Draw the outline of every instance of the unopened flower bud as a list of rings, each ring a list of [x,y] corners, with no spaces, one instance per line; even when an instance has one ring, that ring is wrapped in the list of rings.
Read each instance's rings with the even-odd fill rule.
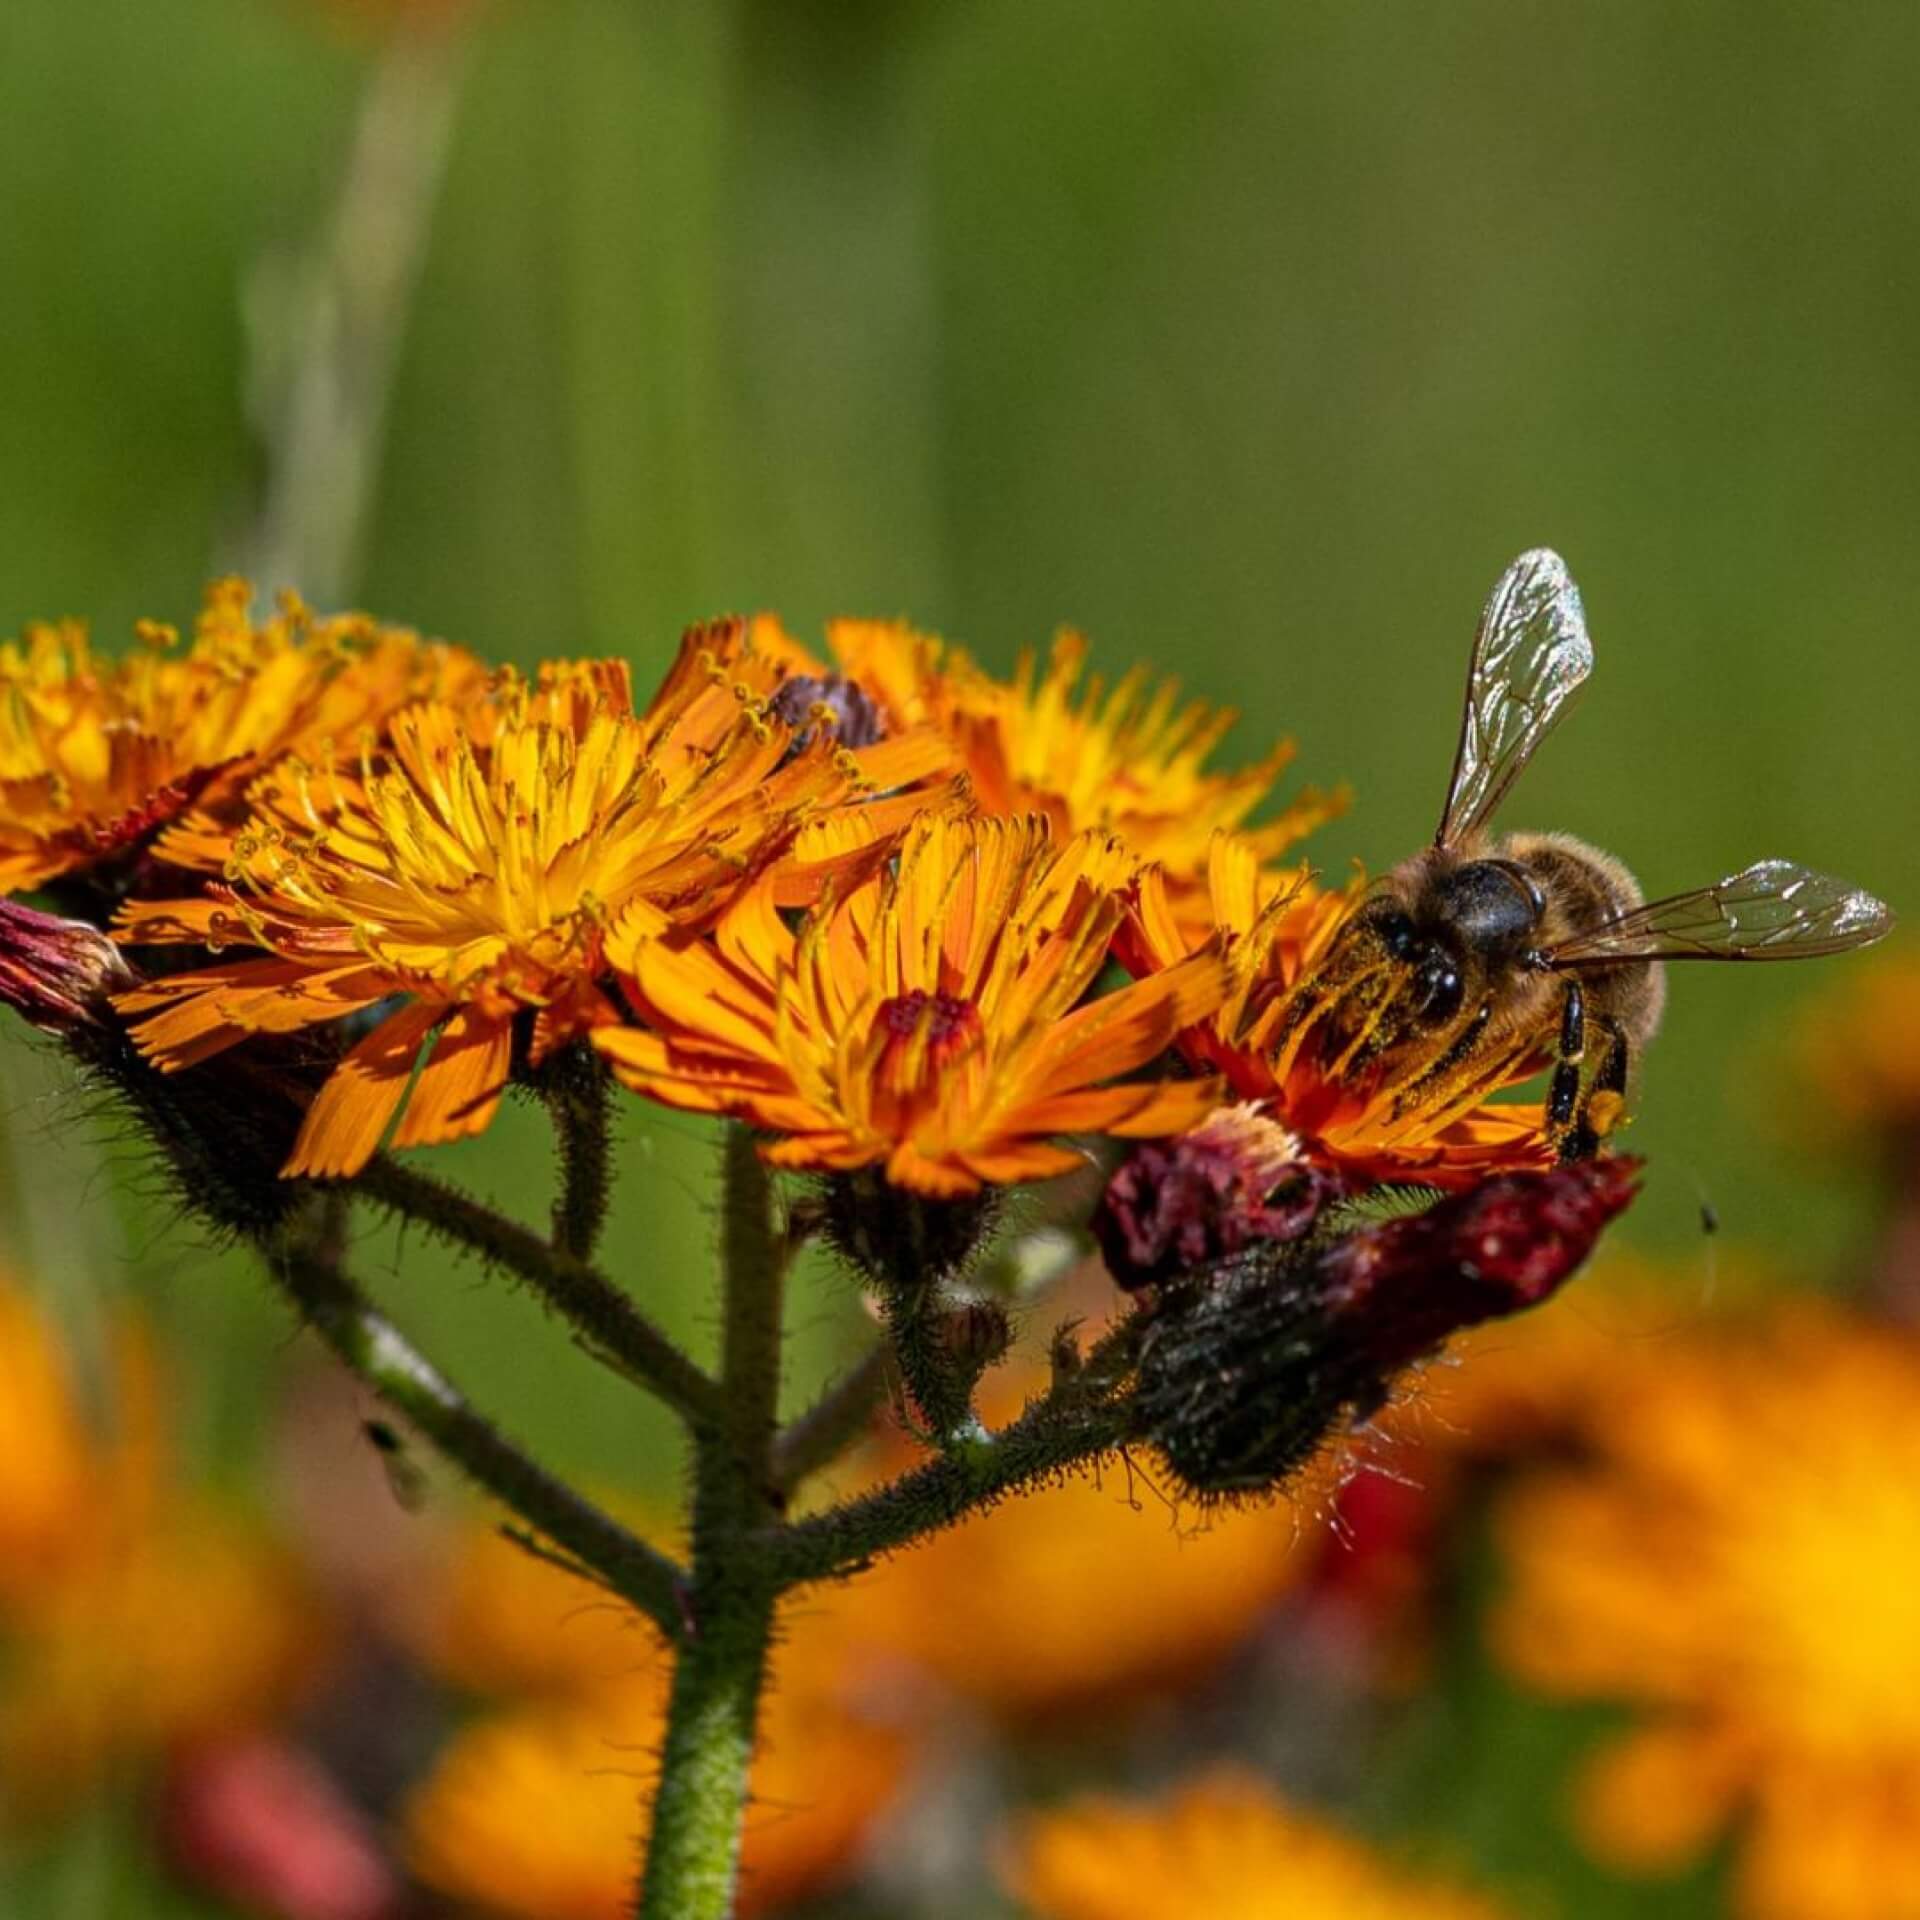
[[[1116,1284],[1130,1291],[1211,1265],[1258,1242],[1295,1240],[1306,1232],[1337,1187],[1332,1176],[1305,1161],[1298,1138],[1253,1102],[1222,1108],[1189,1133],[1139,1145],[1114,1174],[1093,1217],[1092,1228]]]
[[[930,1198],[889,1182],[879,1168],[866,1168],[827,1176],[817,1189],[821,1223],[829,1243],[870,1284],[884,1293],[896,1290],[919,1293],[946,1280],[960,1280],[970,1272],[991,1235],[999,1213],[999,1192],[990,1186],[978,1194],[949,1199]]]
[[[970,1370],[974,1379],[1005,1356],[1011,1342],[1011,1326],[1006,1309],[997,1300],[975,1299],[949,1311],[940,1326],[941,1347],[957,1369]]]
[[[1637,1191],[1640,1160],[1611,1157],[1572,1163],[1549,1172],[1499,1176],[1416,1215],[1354,1233],[1330,1249],[1319,1264],[1325,1296],[1352,1348],[1384,1373],[1432,1351],[1453,1332],[1489,1319],[1510,1315],[1546,1300],[1585,1262],[1604,1226],[1626,1208]]]
[[[1144,1341],[1134,1404],[1137,1427],[1191,1492],[1206,1499],[1270,1491],[1307,1460],[1338,1424],[1367,1417],[1386,1401],[1394,1374],[1461,1328],[1539,1304],[1587,1259],[1604,1225],[1624,1209],[1637,1189],[1638,1161],[1604,1158],[1494,1179],[1409,1218],[1364,1229],[1324,1249],[1261,1243],[1225,1261],[1201,1285],[1170,1291]]]
[[[0,1000],[42,1031],[65,1039],[79,1029],[102,1024],[109,994],[134,984],[132,973],[114,943],[90,923],[49,915],[11,900],[0,900]]]

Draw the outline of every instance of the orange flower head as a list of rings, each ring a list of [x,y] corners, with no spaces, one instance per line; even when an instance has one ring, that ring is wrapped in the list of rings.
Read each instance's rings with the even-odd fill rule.
[[[0,1612],[28,1616],[44,1600],[74,1586],[98,1582],[129,1536],[143,1531],[159,1490],[164,1447],[153,1352],[145,1325],[131,1318],[115,1317],[96,1381],[88,1381],[84,1355],[24,1286],[0,1272]]]
[[[38,1821],[93,1785],[118,1755],[151,1753],[259,1727],[291,1706],[309,1679],[326,1634],[311,1595],[286,1555],[248,1525],[201,1502],[174,1497],[154,1512],[147,1528],[104,1563],[44,1598],[10,1653],[8,1684],[0,1696],[0,1773],[8,1817]]]
[[[893,1183],[938,1198],[974,1193],[985,1183],[1042,1179],[1083,1164],[1051,1137],[1080,1131],[1153,1136],[1195,1123],[1218,1099],[1213,1081],[1122,1081],[1216,1004],[1226,980],[1218,954],[1206,947],[1150,980],[1090,998],[1138,863],[1113,837],[1084,833],[1056,846],[1043,819],[985,819],[935,812],[910,829],[895,867],[833,890],[796,931],[779,915],[772,881],[748,888],[720,918],[710,942],[635,922],[613,952],[645,1028],[601,1027],[594,1038],[626,1085],[674,1107],[740,1115],[779,1137],[763,1150],[775,1165],[845,1171],[879,1164]]]
[[[1582,1834],[1600,1857],[1625,1871],[1670,1872],[1703,1854],[1730,1825],[1739,1833],[1732,1910],[1742,1920],[1910,1920],[1920,1913],[1920,1641],[1914,1633],[1912,1597],[1920,1556],[1920,1343],[1896,1328],[1802,1303],[1741,1325],[1659,1343],[1619,1380],[1607,1420],[1589,1423],[1587,1458],[1516,1489],[1497,1516],[1512,1583],[1494,1622],[1494,1648],[1521,1678],[1556,1696],[1629,1702],[1642,1710],[1640,1725],[1604,1746],[1580,1784],[1577,1807]]]
[[[1811,1128],[1816,1138],[1852,1151],[1871,1140],[1893,1147],[1920,1140],[1920,954],[1910,942],[1868,962],[1808,1009],[1801,1019],[1795,1041],[1799,1086],[1814,1099],[1795,1099],[1789,1108],[1796,1141]]]
[[[0,1714],[0,1821],[34,1827],[97,1784],[114,1762],[257,1721],[281,1707],[305,1674],[323,1627],[283,1555],[251,1529],[171,1485],[160,1373],[145,1324],[116,1313],[97,1369],[21,1286],[0,1275]]]
[[[228,579],[210,586],[193,638],[183,648],[170,628],[144,622],[135,653],[117,663],[99,660],[77,624],[36,626],[19,641],[0,644],[0,894],[31,888],[135,851],[191,805],[209,806],[236,795],[247,777],[273,755],[352,735],[420,692],[472,682],[481,671],[468,655],[350,615],[319,619],[289,596],[268,619],[255,623],[247,584]]]
[[[1145,669],[1135,669],[1110,686],[1098,675],[1083,680],[1088,648],[1084,637],[1068,631],[1057,637],[1044,668],[1032,648],[1021,652],[1011,683],[993,679],[964,653],[896,622],[838,621],[828,627],[828,644],[844,670],[895,724],[932,726],[953,742],[982,809],[1002,816],[1042,813],[1061,836],[1092,829],[1119,835],[1142,859],[1161,865],[1175,900],[1195,903],[1203,896],[1209,838],[1217,830],[1243,827],[1293,757],[1291,742],[1280,742],[1260,763],[1235,773],[1209,772],[1207,762],[1237,717],[1200,700],[1181,702],[1177,682],[1154,684]],[[1346,796],[1307,789],[1274,820],[1249,832],[1258,858],[1274,859],[1311,829],[1344,810]]]
[[[387,747],[364,750],[356,766],[284,760],[253,789],[254,815],[236,834],[185,832],[168,841],[169,858],[205,865],[225,849],[224,875],[198,899],[130,902],[115,925],[122,943],[255,947],[265,953],[158,980],[119,998],[143,1051],[166,1072],[192,1066],[249,1036],[327,1023],[396,995],[407,998],[349,1052],[313,1102],[285,1172],[348,1176],[365,1164],[396,1117],[398,1147],[473,1135],[490,1122],[511,1069],[516,1015],[533,1009],[532,1059],[614,1015],[599,989],[609,937],[630,913],[652,925],[703,920],[742,880],[779,860],[803,821],[865,798],[858,758],[826,743],[794,756],[790,730],[754,702],[725,693],[723,726],[708,674],[690,689],[672,677],[657,707],[637,716],[626,708],[624,675],[577,668],[499,687],[484,725],[450,702],[419,702],[392,718]],[[436,1029],[439,1035],[409,1092],[416,1055]]]
[[[1492,1173],[1544,1169],[1554,1164],[1541,1106],[1494,1102],[1491,1093],[1531,1076],[1538,1062],[1503,1057],[1469,1081],[1341,1074],[1341,1062],[1323,1059],[1314,999],[1304,991],[1359,897],[1359,888],[1324,891],[1304,869],[1278,873],[1262,867],[1257,849],[1242,836],[1216,836],[1209,853],[1207,929],[1225,947],[1230,988],[1208,1022],[1185,1033],[1182,1044],[1196,1062],[1218,1069],[1242,1097],[1265,1102],[1272,1117],[1304,1140],[1306,1157],[1356,1184],[1399,1181],[1462,1190]],[[1131,970],[1145,977],[1188,958],[1204,935],[1178,907],[1157,872],[1141,877],[1136,908],[1119,946]]]
[[[1264,1782],[1236,1772],[1218,1772],[1191,1782],[1157,1805],[1090,1796],[1019,1821],[1003,1851],[1003,1873],[1011,1888],[1039,1920],[1135,1920],[1144,1915],[1205,1914],[1209,1920],[1279,1920],[1279,1916],[1341,1916],[1341,1920],[1499,1920],[1509,1910],[1444,1878],[1398,1863],[1311,1814],[1288,1806]]]

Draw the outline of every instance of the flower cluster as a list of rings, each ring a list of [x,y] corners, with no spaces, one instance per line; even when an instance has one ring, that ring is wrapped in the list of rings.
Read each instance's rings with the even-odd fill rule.
[[[163,1075],[191,1073],[242,1043],[291,1104],[286,1176],[353,1177],[379,1149],[450,1141],[485,1129],[508,1086],[571,1047],[594,1047],[625,1086],[669,1105],[748,1120],[776,1165],[825,1170],[879,1169],[893,1186],[945,1200],[1082,1166],[1077,1135],[1161,1136],[1200,1126],[1232,1091],[1289,1131],[1315,1191],[1398,1179],[1453,1186],[1547,1161],[1537,1109],[1483,1105],[1509,1070],[1432,1110],[1338,1078],[1282,1009],[1353,903],[1281,859],[1343,800],[1307,790],[1264,825],[1249,824],[1291,749],[1234,773],[1207,766],[1232,717],[1133,672],[1111,686],[1084,677],[1086,644],[1072,635],[1001,683],[959,651],[897,624],[836,622],[821,658],[766,617],[694,628],[652,700],[639,704],[619,662],[553,661],[528,678],[356,616],[321,620],[291,600],[257,623],[243,584],[219,584],[187,646],[155,626],[129,661],[103,665],[75,628],[41,629],[0,652],[0,889],[48,888],[118,943],[62,966],[57,922],[0,927],[0,992],[43,1025],[73,1024],[110,989],[142,1057]]]

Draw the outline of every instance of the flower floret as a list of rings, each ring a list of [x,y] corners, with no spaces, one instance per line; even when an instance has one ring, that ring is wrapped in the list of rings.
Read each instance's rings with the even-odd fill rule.
[[[770,882],[748,890],[719,920],[710,945],[658,927],[634,931],[615,957],[645,1028],[603,1027],[594,1039],[625,1083],[671,1106],[741,1115],[780,1136],[764,1150],[775,1164],[843,1170],[882,1163],[894,1183],[941,1196],[1068,1171],[1082,1161],[1050,1140],[1074,1132],[1157,1135],[1196,1123],[1218,1100],[1213,1080],[1121,1080],[1163,1051],[1181,1027],[1207,1014],[1225,989],[1225,968],[1212,948],[1148,981],[1090,999],[1137,863],[1114,837],[1085,833],[1056,846],[1043,819],[991,820],[938,812],[911,828],[895,868],[831,893],[797,930],[781,918]]]
[[[606,928],[636,905],[694,923],[787,846],[801,819],[853,798],[856,773],[826,748],[788,762],[789,730],[754,707],[734,707],[728,727],[695,743],[608,698],[574,699],[571,685],[552,682],[513,701],[482,746],[456,706],[425,701],[394,716],[388,745],[348,766],[281,765],[255,789],[256,812],[227,843],[222,875],[198,898],[129,902],[115,925],[123,943],[258,947],[264,954],[154,981],[121,998],[143,1051],[166,1071],[193,1065],[252,1034],[292,1031],[405,996],[342,1060],[310,1111],[287,1172],[326,1175],[356,1172],[398,1115],[397,1145],[426,1144],[477,1132],[490,1121],[512,1065],[515,1016],[533,1010],[533,1059],[614,1014],[600,991]],[[438,1031],[416,1085],[408,1082],[424,1041]],[[207,859],[223,845],[217,833],[195,852]]]

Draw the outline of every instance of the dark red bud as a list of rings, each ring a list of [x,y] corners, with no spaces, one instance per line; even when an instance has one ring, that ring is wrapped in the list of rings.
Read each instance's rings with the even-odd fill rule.
[[[789,755],[800,753],[813,742],[817,725],[823,722],[837,745],[851,750],[871,746],[886,737],[885,721],[876,703],[854,679],[840,674],[794,676],[782,683],[769,704],[774,715],[795,731]]]
[[[1590,1254],[1602,1228],[1628,1204],[1637,1188],[1638,1161],[1607,1158],[1489,1180],[1469,1193],[1441,1200],[1421,1214],[1357,1231],[1327,1247],[1261,1243],[1163,1294],[1146,1332],[1133,1401],[1139,1435],[1156,1445],[1182,1485],[1202,1499],[1264,1494],[1285,1481],[1341,1426],[1370,1418],[1388,1398],[1394,1374],[1459,1329],[1534,1305],[1552,1293]]]
[[[11,900],[0,900],[0,1000],[42,1031],[65,1038],[78,1029],[102,1025],[109,994],[133,985],[133,975],[111,939],[89,923],[48,914]]]
[[[1609,1157],[1575,1162],[1547,1172],[1497,1176],[1469,1192],[1442,1200],[1421,1214],[1356,1232],[1328,1251],[1319,1265],[1324,1300],[1332,1321],[1383,1371],[1391,1371],[1435,1347],[1455,1330],[1523,1310],[1546,1299],[1585,1262],[1604,1226],[1625,1209],[1637,1191],[1640,1160]]]
[[[1305,1162],[1297,1138],[1253,1104],[1223,1108],[1187,1134],[1138,1146],[1111,1178],[1091,1224],[1115,1283],[1130,1292],[1208,1266],[1259,1241],[1289,1241],[1304,1235],[1336,1188],[1332,1175]]]

